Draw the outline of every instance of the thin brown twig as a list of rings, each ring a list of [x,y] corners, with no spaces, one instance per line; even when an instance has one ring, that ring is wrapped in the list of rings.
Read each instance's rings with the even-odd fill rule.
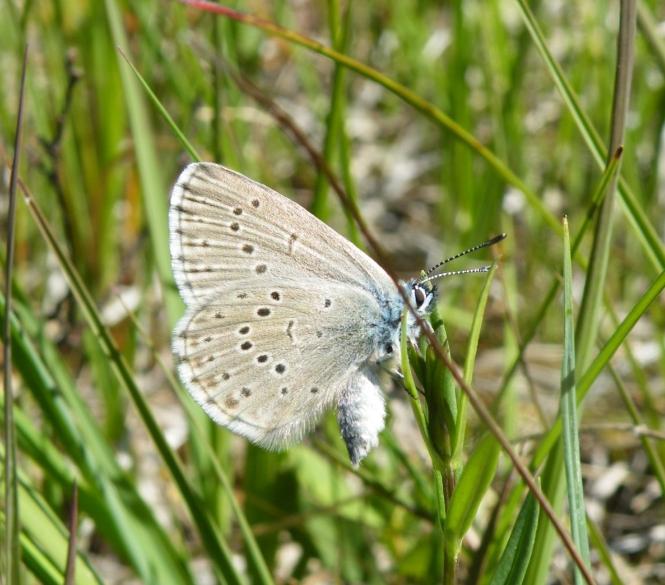
[[[64,585],[73,585],[75,582],[75,575],[77,548],[78,507],[78,485],[75,480],[72,486],[72,492],[70,504],[68,524],[69,534],[66,567]]]
[[[67,84],[62,106],[60,113],[56,116],[54,133],[51,139],[40,138],[40,142],[48,158],[48,162],[41,162],[41,167],[53,189],[61,212],[61,217],[65,240],[69,243],[70,251],[78,249],[76,232],[74,228],[59,170],[62,150],[62,143],[66,127],[66,123],[73,99],[74,89],[81,76],[76,64],[76,53],[73,49],[66,54],[65,66],[67,74]],[[64,304],[66,312],[66,321],[71,328],[75,321],[75,305],[72,301],[73,297],[72,291],[68,290],[67,294],[58,302],[54,310],[56,314]],[[61,342],[67,335],[63,334]]]
[[[60,178],[59,169],[63,140],[68,114],[71,108],[75,87],[81,76],[76,64],[76,53],[71,49],[66,56],[65,65],[67,76],[67,83],[62,106],[60,112],[56,117],[53,136],[49,139],[41,138],[40,142],[49,159],[48,163],[41,163],[42,168],[53,188],[60,206],[64,231],[70,246],[75,247],[75,234],[67,204],[63,185]]]

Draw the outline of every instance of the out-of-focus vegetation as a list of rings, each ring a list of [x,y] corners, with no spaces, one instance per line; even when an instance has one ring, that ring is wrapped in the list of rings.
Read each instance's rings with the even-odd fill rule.
[[[202,159],[224,163],[292,197],[369,251],[317,161],[324,158],[401,275],[408,276],[502,230],[509,236],[496,250],[498,269],[488,282],[472,275],[442,282],[438,313],[445,325],[451,354],[494,416],[579,544],[588,541],[588,563],[598,583],[655,583],[665,581],[664,432],[665,393],[664,226],[665,218],[665,4],[639,1],[633,78],[621,160],[606,170],[610,137],[620,11],[618,2],[348,2],[236,2],[234,8],[265,20],[258,27],[165,0],[20,2],[5,1],[0,20],[0,148],[3,232],[24,44],[30,43],[20,176],[42,212],[41,224],[19,198],[16,222],[12,325],[21,569],[24,582],[63,583],[73,482],[79,484],[76,583],[342,582],[347,583],[570,583],[574,565],[523,483],[432,350],[410,356],[419,391],[385,379],[391,415],[379,447],[357,471],[351,468],[332,415],[302,445],[280,454],[265,452],[213,425],[173,379],[169,334],[183,307],[170,276],[166,211],[170,186],[191,155],[172,125],[177,126]],[[354,58],[351,69],[290,39],[269,33],[269,22]],[[603,237],[596,203],[615,196],[613,230]],[[573,249],[570,270],[564,268],[563,216],[568,218]],[[574,412],[571,381],[585,400]],[[606,274],[591,249],[609,255]],[[569,512],[568,501],[587,506]],[[320,155],[312,157],[302,138]]]

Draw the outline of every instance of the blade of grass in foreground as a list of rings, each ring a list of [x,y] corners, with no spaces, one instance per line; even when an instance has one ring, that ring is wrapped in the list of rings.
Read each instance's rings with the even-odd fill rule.
[[[103,350],[107,353],[117,376],[129,394],[156,448],[178,487],[200,534],[202,542],[208,553],[211,562],[228,583],[239,584],[243,581],[231,561],[230,550],[210,520],[198,495],[189,483],[180,464],[156,422],[123,357],[116,346],[108,330],[104,325],[92,299],[81,279],[61,247],[44,216],[25,186],[21,184],[27,204],[45,240],[55,255],[84,316]]]
[[[145,503],[120,467],[94,418],[81,398],[58,351],[44,335],[43,326],[28,310],[15,304],[14,308],[21,320],[14,315],[10,319],[15,368],[22,378],[24,386],[42,412],[42,419],[49,422],[45,429],[38,429],[19,410],[15,411],[15,419],[21,451],[33,460],[52,484],[63,490],[68,489],[76,478],[81,482],[82,508],[95,522],[104,538],[117,553],[125,557],[140,579],[149,580],[151,576],[165,584],[191,583],[191,578],[175,546],[158,524]],[[52,436],[58,436],[58,450],[52,443]],[[4,298],[0,296],[0,309],[4,308]]]
[[[446,575],[456,563],[463,537],[471,526],[481,502],[495,475],[501,450],[500,445],[492,434],[488,433],[477,444],[462,472],[452,497],[448,512],[445,530],[445,539],[444,543],[446,564]]]
[[[173,119],[154,93],[144,78],[139,72],[122,49],[118,48],[119,53],[131,69],[146,92],[146,93],[158,112],[163,118],[189,154],[193,161],[200,163],[201,159],[197,151],[177,125]]]
[[[170,267],[168,230],[167,223],[167,190],[163,181],[152,131],[149,122],[149,116],[136,81],[131,75],[130,71],[120,63],[120,69],[139,172],[143,202],[158,274],[163,288],[169,322],[173,327],[183,310],[183,304],[176,289]],[[114,43],[126,53],[128,44],[116,0],[105,0],[106,12]]]
[[[5,573],[9,582],[18,582],[21,558],[19,547],[19,531],[20,531],[15,431],[13,416],[14,397],[12,387],[12,364],[10,322],[12,307],[12,274],[14,259],[15,240],[14,235],[16,221],[16,193],[20,156],[25,88],[28,56],[28,44],[24,49],[17,113],[13,157],[9,190],[9,206],[7,214],[7,231],[5,275],[5,290],[4,325],[2,330],[3,350],[3,389],[5,394],[3,434],[4,444],[6,451],[4,459],[4,527],[3,560]]]
[[[572,270],[570,240],[567,218],[564,218],[564,246],[563,269],[564,295],[564,348],[561,378],[561,394],[560,411],[563,428],[564,461],[572,537],[585,563],[589,566],[589,546],[586,525],[586,517],[580,459],[579,434],[575,387],[575,350],[572,287]],[[583,581],[581,573],[575,567],[575,584],[580,585]]]
[[[534,545],[540,509],[533,495],[529,493],[523,504],[510,536],[491,581],[489,585],[521,585],[525,575]]]
[[[492,282],[496,268],[494,265],[488,274],[479,298],[474,315],[467,346],[464,367],[464,378],[468,383],[472,383],[473,372],[484,314]],[[457,419],[455,427],[455,434],[452,441],[452,465],[455,470],[461,457],[467,421],[467,416],[468,400],[465,394],[461,393],[458,405]]]
[[[555,298],[561,281],[555,276],[548,291],[544,296],[544,300],[536,312],[529,329],[523,336],[519,347],[518,354],[506,372],[501,383],[499,393],[493,404],[497,405],[501,401],[506,388],[516,372],[526,350],[541,325],[550,305]],[[575,236],[571,249],[571,253],[574,257],[606,193],[608,188],[619,169],[619,163],[623,154],[623,148],[618,148],[602,175],[595,191],[583,222]]]
[[[659,297],[665,287],[665,271],[663,271],[652,283],[639,300],[622,321],[594,359],[577,383],[577,400],[578,404],[583,400],[594,382],[616,352],[637,322],[646,312],[653,301]],[[541,441],[532,458],[530,466],[534,470],[540,466],[561,434],[561,421],[558,419]]]

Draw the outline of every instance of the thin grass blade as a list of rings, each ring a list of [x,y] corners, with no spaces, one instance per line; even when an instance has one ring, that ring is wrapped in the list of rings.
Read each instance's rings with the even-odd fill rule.
[[[2,556],[3,568],[10,582],[18,584],[20,575],[19,569],[21,560],[19,542],[20,527],[15,432],[13,416],[14,396],[12,385],[12,340],[10,330],[10,318],[12,310],[12,274],[14,261],[16,212],[16,193],[22,139],[25,86],[28,58],[28,44],[24,49],[17,110],[13,157],[8,197],[6,257],[5,266],[5,297],[3,334],[3,388],[6,399],[4,403],[3,439],[5,448],[3,485],[4,489],[4,516]]]
[[[564,218],[564,242],[563,271],[564,293],[564,347],[561,378],[561,390],[560,409],[563,431],[564,466],[566,473],[566,481],[571,532],[572,537],[585,563],[589,566],[589,545],[586,524],[586,516],[580,458],[579,435],[575,385],[576,370],[572,286],[572,267],[570,241],[567,218]],[[575,567],[575,584],[580,585],[584,582],[581,573]]]
[[[533,495],[529,493],[523,504],[503,553],[489,585],[519,585],[523,582],[533,549],[538,523],[540,509]]]
[[[231,560],[230,550],[208,517],[199,497],[188,481],[177,459],[156,422],[122,355],[116,346],[108,330],[104,325],[91,297],[78,274],[62,249],[48,223],[34,200],[22,184],[26,202],[44,238],[55,255],[87,322],[101,346],[107,353],[117,376],[129,394],[159,453],[174,479],[190,512],[192,519],[200,532],[202,541],[209,554],[211,561],[229,583],[242,583],[242,579]]]

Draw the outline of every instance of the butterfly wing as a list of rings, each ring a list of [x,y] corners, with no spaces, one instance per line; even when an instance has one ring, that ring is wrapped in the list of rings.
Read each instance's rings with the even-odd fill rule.
[[[192,163],[182,172],[172,191],[169,216],[172,265],[178,288],[187,305],[196,305],[207,298],[220,284],[254,279],[273,280],[311,277],[328,281],[348,283],[366,289],[374,287],[377,295],[394,293],[395,285],[382,268],[356,247],[299,205],[274,191],[240,174],[214,163]]]
[[[371,328],[358,328],[359,324],[379,319],[381,309],[372,295],[361,288],[319,279],[253,279],[221,283],[210,296],[198,306],[190,307],[179,323],[174,335],[174,353],[177,359],[179,375],[194,398],[216,422],[266,448],[281,448],[298,441],[308,432],[324,410],[337,401],[344,389],[350,386],[373,350],[374,341]]]

